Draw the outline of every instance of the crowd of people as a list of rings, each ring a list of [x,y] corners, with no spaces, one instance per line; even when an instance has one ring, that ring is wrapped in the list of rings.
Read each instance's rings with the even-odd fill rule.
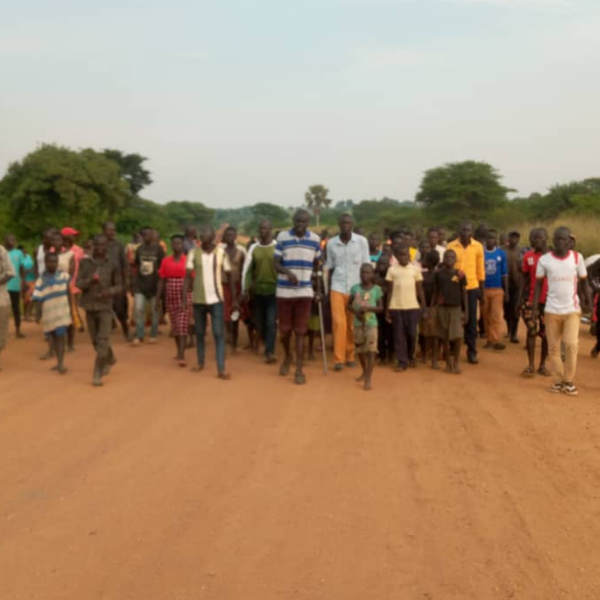
[[[444,360],[446,373],[460,374],[463,343],[468,364],[478,365],[480,337],[485,339],[484,348],[501,353],[508,343],[519,344],[518,327],[521,318],[525,326],[528,363],[521,376],[556,376],[548,390],[573,396],[579,394],[575,382],[582,311],[598,317],[600,255],[585,260],[576,249],[576,237],[564,226],[554,230],[551,241],[545,228],[532,229],[528,246],[522,246],[519,231],[501,235],[496,230],[464,222],[447,241],[444,227],[431,227],[418,239],[406,227],[365,236],[350,214],[340,216],[338,235],[316,234],[309,230],[310,214],[304,209],[294,213],[292,227],[274,234],[270,221],[260,221],[256,238],[247,247],[239,244],[235,227],[226,227],[219,241],[212,225],[188,226],[183,234],[171,236],[171,251],[153,228],[143,227],[126,246],[119,241],[114,223],[106,222],[101,231],[81,247],[77,243],[79,234],[74,228],[46,229],[32,257],[9,233],[0,249],[0,355],[7,342],[10,312],[14,319],[16,339],[22,338],[21,319],[41,321],[47,346],[41,358],[56,361],[53,370],[66,374],[65,355],[74,349],[76,331],[88,331],[95,350],[92,385],[100,386],[116,362],[110,338],[118,327],[133,347],[156,343],[160,324],[168,316],[178,365],[186,368],[186,349],[196,347],[195,373],[205,369],[208,322],[214,341],[218,377],[227,381],[226,346],[237,353],[240,321],[246,326],[250,350],[262,353],[267,364],[279,363],[279,374],[286,377],[292,370],[295,384],[305,384],[304,360],[314,358],[315,345],[320,343],[326,368],[325,334],[333,334],[333,371],[362,366],[358,380],[370,391],[375,365],[391,365],[398,374],[416,366],[419,359],[437,369]],[[596,327],[597,339],[591,353],[594,358],[600,353],[600,327]],[[275,356],[278,329],[283,353],[281,361]],[[536,366],[536,340],[540,339],[540,357]]]

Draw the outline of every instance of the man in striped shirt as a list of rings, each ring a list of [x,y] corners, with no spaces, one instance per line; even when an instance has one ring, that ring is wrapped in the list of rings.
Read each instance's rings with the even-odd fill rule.
[[[322,275],[320,269],[321,259],[320,238],[308,230],[309,212],[300,208],[293,217],[293,228],[282,232],[278,235],[274,256],[274,267],[278,274],[276,291],[281,338],[285,356],[280,368],[280,375],[284,376],[289,373],[291,362],[290,343],[293,330],[296,340],[296,370],[294,380],[296,384],[304,384],[306,380],[303,370],[303,352],[304,338],[307,331],[313,299],[321,301],[321,281]],[[313,291],[313,278],[316,282],[317,292]]]

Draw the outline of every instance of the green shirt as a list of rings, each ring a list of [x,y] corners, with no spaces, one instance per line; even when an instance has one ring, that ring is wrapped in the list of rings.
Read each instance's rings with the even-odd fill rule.
[[[244,264],[244,271],[242,279],[243,283],[243,291],[250,291],[253,295],[264,296],[276,294],[277,275],[273,262],[276,242],[274,241],[269,245],[262,245],[258,243],[252,245],[249,251]]]
[[[353,296],[353,307],[357,308],[363,305],[374,307],[377,307],[378,303],[383,297],[383,292],[380,286],[375,285],[370,289],[365,289],[359,284],[355,284],[350,290],[350,295]],[[354,322],[355,326],[359,326],[366,325],[367,327],[378,326],[376,313],[370,311],[365,313],[365,318],[362,322],[356,315]]]

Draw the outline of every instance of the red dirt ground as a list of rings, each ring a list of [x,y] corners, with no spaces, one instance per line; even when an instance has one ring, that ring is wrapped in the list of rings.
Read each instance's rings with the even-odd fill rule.
[[[212,363],[200,376],[176,367],[171,340],[163,335],[158,346],[131,349],[118,338],[114,344],[119,362],[101,390],[90,387],[92,350],[85,336],[79,336],[77,353],[68,357],[69,374],[61,378],[36,358],[44,346],[34,325],[26,326],[27,340],[9,340],[0,377],[0,600],[388,600],[600,599],[600,364],[587,356],[593,340],[583,335],[579,377],[581,396],[576,399],[548,394],[546,378],[520,379],[525,357],[522,347],[511,346],[504,355],[481,352],[482,365],[466,366],[460,378],[420,368],[403,374],[377,368],[372,392],[366,394],[353,380],[356,372],[322,374],[317,363],[307,368],[308,384],[300,388],[246,352],[228,361],[233,381],[217,381]]]

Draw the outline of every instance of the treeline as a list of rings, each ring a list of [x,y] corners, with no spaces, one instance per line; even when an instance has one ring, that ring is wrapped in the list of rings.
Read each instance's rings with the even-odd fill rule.
[[[113,149],[97,150],[89,149],[77,150],[51,145],[44,145],[12,164],[0,182],[0,233],[15,232],[22,241],[37,240],[41,231],[49,225],[71,225],[87,236],[98,231],[103,220],[114,220],[119,231],[127,236],[145,225],[154,226],[164,237],[182,231],[185,225],[212,222],[217,227],[224,223],[231,223],[248,235],[254,234],[261,218],[270,218],[276,228],[286,227],[296,206],[285,207],[265,202],[234,209],[214,209],[201,202],[185,200],[157,203],[143,198],[143,189],[152,182],[151,174],[144,166],[146,158],[138,154],[129,154]],[[552,222],[557,219],[583,215],[592,220],[600,217],[600,177],[552,186],[547,192],[533,194],[527,198],[513,197],[516,191],[503,185],[501,174],[489,164],[473,160],[445,165],[426,171],[415,199],[401,201],[391,198],[356,200],[349,199],[334,201],[329,196],[329,190],[323,185],[310,186],[297,206],[307,206],[314,214],[319,227],[334,227],[341,212],[352,212],[357,223],[369,231],[406,226],[419,230],[434,224],[452,228],[465,218],[504,229],[516,224]]]

